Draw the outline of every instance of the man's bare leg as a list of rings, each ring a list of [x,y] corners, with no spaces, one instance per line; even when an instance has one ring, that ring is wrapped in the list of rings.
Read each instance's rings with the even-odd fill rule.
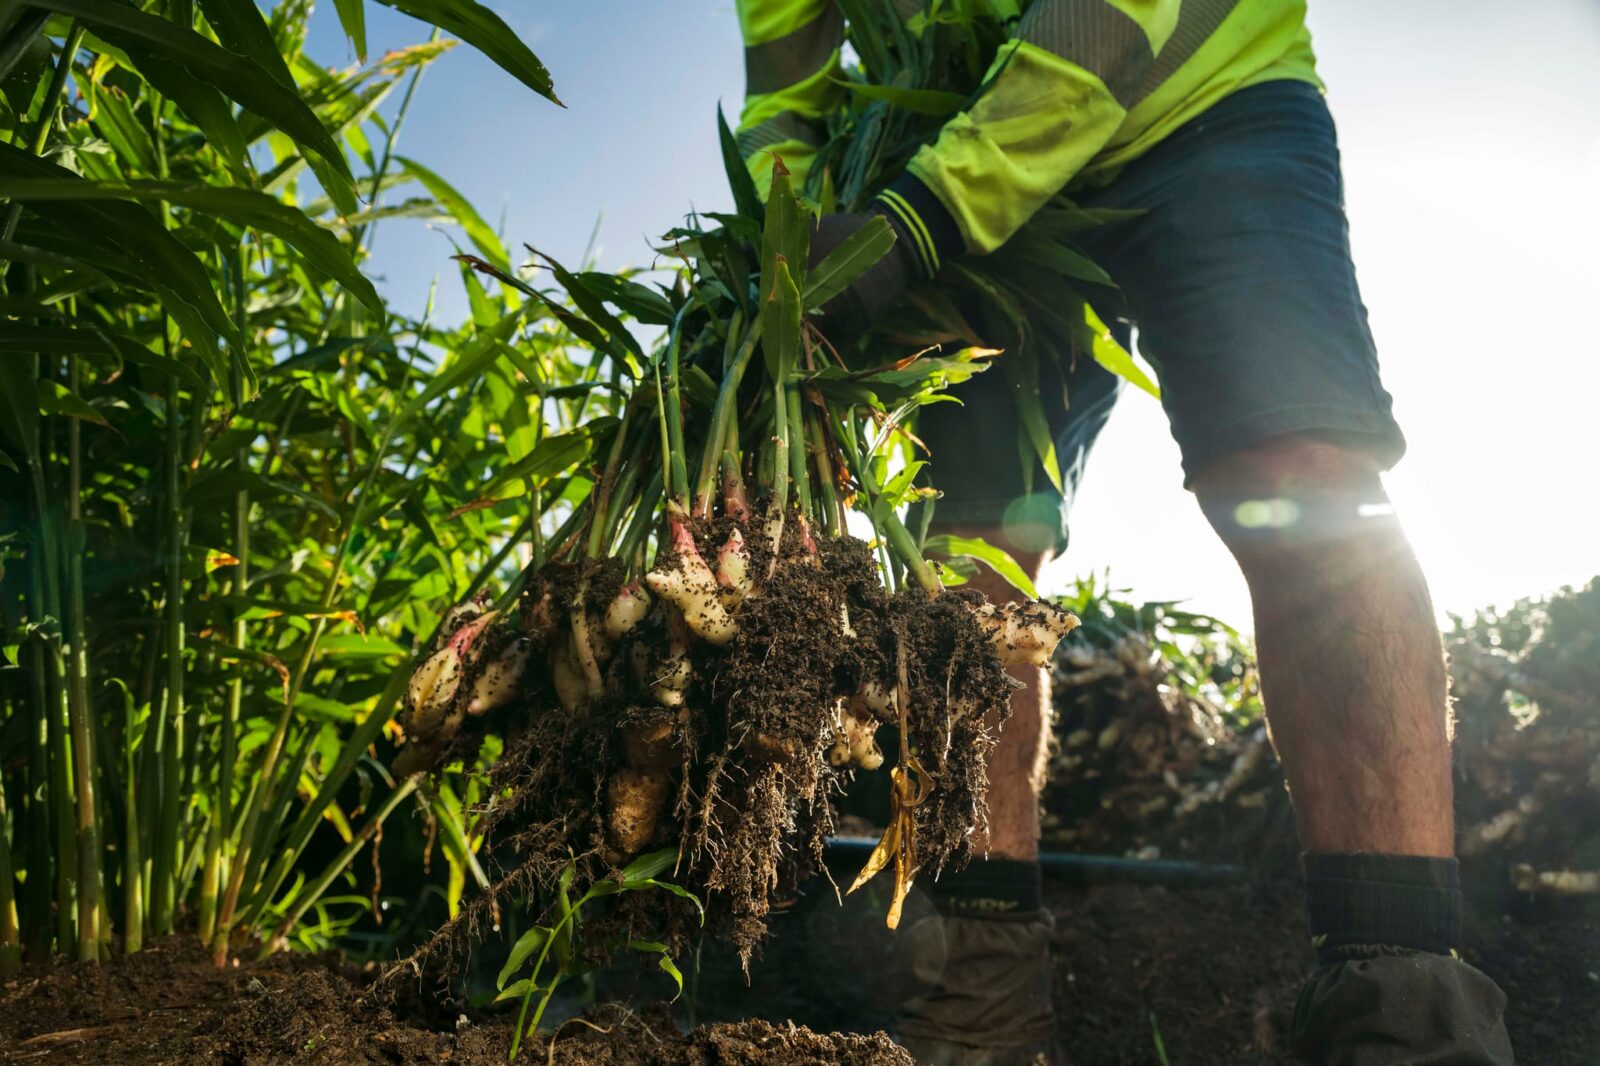
[[[1286,773],[1303,844],[1309,853],[1370,853],[1447,857],[1453,854],[1452,796],[1445,669],[1441,644],[1424,576],[1389,504],[1375,463],[1358,450],[1316,438],[1286,436],[1221,461],[1197,476],[1194,487],[1205,514],[1238,560],[1251,590],[1260,673],[1272,736]]]

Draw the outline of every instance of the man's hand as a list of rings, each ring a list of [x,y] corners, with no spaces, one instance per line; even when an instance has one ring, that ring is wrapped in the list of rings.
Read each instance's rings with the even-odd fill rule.
[[[918,275],[914,254],[892,216],[886,216],[896,233],[896,241],[887,254],[821,308],[821,315],[812,321],[835,346],[844,348],[854,344],[892,305]],[[878,212],[827,215],[818,220],[810,242],[810,264],[813,268],[841,243],[873,219]]]

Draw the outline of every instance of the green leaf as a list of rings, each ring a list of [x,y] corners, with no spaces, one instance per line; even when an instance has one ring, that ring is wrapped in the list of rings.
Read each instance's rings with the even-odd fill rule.
[[[204,380],[191,369],[180,362],[153,352],[137,341],[102,329],[61,325],[30,325],[7,323],[4,330],[0,330],[0,353],[110,356],[177,376],[196,387],[204,387]]]
[[[737,143],[719,104],[717,114],[720,148],[735,206],[739,214],[758,221],[764,219],[764,208],[750,171],[738,148]]]
[[[1086,323],[1090,331],[1090,349],[1093,357],[1102,367],[1155,397],[1160,399],[1160,389],[1144,372],[1131,355],[1115,338],[1089,305],[1084,303]]]
[[[957,557],[968,557],[985,563],[997,574],[1030,599],[1038,599],[1038,593],[1032,581],[1015,560],[1004,550],[978,537],[964,537],[952,535],[934,535],[927,538],[923,548],[927,554]]]
[[[764,301],[770,298],[774,281],[773,264],[776,258],[785,258],[794,286],[804,285],[809,245],[809,216],[794,194],[789,174],[781,165],[775,165],[768,197],[761,243],[761,279],[758,291]]]
[[[801,302],[798,290],[789,272],[786,260],[779,256],[774,263],[772,288],[766,295],[766,306],[762,318],[762,344],[764,361],[770,378],[774,381],[785,381],[799,364],[802,352],[801,323]]]
[[[874,216],[871,220],[839,244],[807,274],[803,308],[809,311],[819,308],[880,260],[893,246],[897,235],[882,216]]]
[[[832,78],[834,82],[863,98],[887,103],[893,106],[917,113],[937,117],[944,117],[961,110],[967,99],[958,93],[935,90],[906,88],[857,82],[841,78]]]
[[[57,381],[47,379],[40,382],[43,387],[39,394],[40,412],[47,415],[73,417],[92,422],[109,428],[109,424],[98,410]]]
[[[678,860],[679,850],[675,847],[669,847],[642,855],[629,862],[622,872],[624,881],[653,878],[667,870]]]
[[[506,987],[507,980],[536,952],[540,950],[553,932],[545,926],[533,925],[514,943],[507,961],[497,975],[496,984],[497,988],[509,991]]]
[[[427,388],[409,401],[397,419],[397,424],[402,424],[417,415],[436,399],[461,384],[481,374],[501,356],[499,345],[514,333],[522,318],[522,312],[508,316],[493,328],[482,332],[431,380]]]
[[[355,211],[353,177],[341,150],[296,90],[282,83],[253,59],[216,44],[192,30],[117,0],[21,0],[24,5],[74,17],[97,35],[127,51],[146,53],[160,61],[177,65],[198,80],[222,92],[242,106],[269,121],[326,162],[339,181],[327,191],[337,199],[342,198],[341,210]]]
[[[669,325],[674,315],[672,304],[656,290],[625,278],[599,272],[589,271],[576,275],[586,287],[600,298],[613,304],[639,322],[654,325]]]
[[[695,905],[700,915],[700,920],[703,925],[705,915],[704,908],[700,900],[692,893],[679,885],[650,878],[642,878],[624,882],[619,886],[619,890],[626,891],[637,891],[647,888],[657,888],[690,901]],[[615,884],[615,882],[600,882],[604,884]]]
[[[367,45],[364,9],[364,0],[333,0],[342,27],[360,60],[365,63],[367,55]]]
[[[265,477],[252,471],[237,469],[215,469],[198,475],[190,482],[183,496],[187,505],[198,508],[214,503],[232,502],[237,492],[248,491],[253,499],[263,499],[286,495],[292,496],[332,517],[337,517],[337,513],[328,503],[317,496],[289,483]]]
[[[345,247],[338,239],[299,210],[270,196],[249,189],[159,181],[107,182],[87,181],[76,177],[56,179],[34,178],[0,178],[0,197],[15,198],[31,203],[42,200],[71,201],[127,199],[175,203],[203,213],[213,213],[278,236],[302,254],[314,266],[340,283],[376,314],[383,317],[387,308],[371,283],[363,276]]]
[[[139,204],[97,198],[67,204],[48,198],[30,203],[34,211],[53,228],[73,234],[78,245],[100,248],[122,271],[138,276],[153,290],[216,378],[225,380],[228,366],[217,349],[217,336],[234,337],[234,323],[218,302],[207,267]],[[71,172],[9,145],[0,144],[0,186],[21,182],[42,182],[55,189],[62,183],[84,182]],[[20,185],[0,195],[15,197],[27,186]]]
[[[270,29],[255,0],[199,0],[200,6],[216,35],[226,48],[249,57],[286,87],[294,89],[296,84],[271,33]]]
[[[431,169],[411,159],[397,156],[396,160],[404,170],[422,184],[428,191],[454,218],[462,227],[469,239],[485,258],[501,270],[510,271],[509,255],[503,243],[468,200],[456,189]]]
[[[466,41],[534,91],[561,106],[565,106],[554,93],[551,77],[542,63],[499,16],[474,0],[379,0],[379,2],[420,20],[433,24]]]
[[[477,498],[489,498],[498,489],[511,482],[524,479],[546,479],[564,471],[588,456],[594,446],[593,424],[570,432],[545,437],[525,456],[497,472],[489,482],[474,492]]]
[[[576,276],[569,272],[550,256],[528,246],[530,253],[543,259],[582,313],[606,332],[615,343],[612,348],[612,355],[620,361],[625,359],[625,350],[643,362],[645,357],[643,349],[624,324],[605,307],[603,301]]]
[[[216,149],[236,177],[243,178],[248,174],[247,143],[226,97],[213,86],[196,77],[182,65],[150,50],[133,41],[126,41],[120,50],[127,65],[174,103],[181,112],[199,128],[207,143]]]

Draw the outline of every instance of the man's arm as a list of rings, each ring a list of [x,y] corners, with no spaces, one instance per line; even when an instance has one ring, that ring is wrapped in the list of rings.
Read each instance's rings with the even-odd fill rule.
[[[962,251],[981,255],[999,247],[1100,152],[1121,124],[1146,73],[1176,24],[1179,0],[1036,0],[1021,20],[1014,38],[1000,50],[987,76],[984,89],[970,107],[951,118],[935,141],[919,150],[903,174],[877,199],[912,237],[924,272],[931,276],[948,256]]]
[[[736,3],[745,50],[746,96],[735,137],[763,199],[769,188],[774,155],[781,156],[797,184],[802,182],[824,137],[821,118],[840,103],[844,91],[833,79],[841,74],[840,49],[843,39],[843,19],[832,0],[740,0]]]

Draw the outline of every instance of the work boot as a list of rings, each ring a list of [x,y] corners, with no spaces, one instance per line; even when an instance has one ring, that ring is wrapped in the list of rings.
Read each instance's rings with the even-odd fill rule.
[[[947,875],[930,887],[933,911],[909,916],[896,948],[904,989],[896,1026],[897,1037],[921,1066],[1044,1066],[1063,1061],[1054,1047],[1051,966],[1052,915],[1041,907],[1038,864],[998,860],[975,860],[965,871]]]
[[[1460,867],[1454,858],[1362,853],[1309,853],[1303,856],[1309,923],[1321,967],[1300,994],[1291,1031],[1291,1048],[1314,1066],[1511,1066],[1514,1057],[1502,1019],[1506,998],[1492,980],[1456,957],[1461,925]]]
[[[1290,1037],[1293,1052],[1313,1066],[1513,1066],[1513,1053],[1503,1022],[1504,994],[1486,975],[1454,957],[1423,952],[1376,949],[1321,968],[1300,991]]]

